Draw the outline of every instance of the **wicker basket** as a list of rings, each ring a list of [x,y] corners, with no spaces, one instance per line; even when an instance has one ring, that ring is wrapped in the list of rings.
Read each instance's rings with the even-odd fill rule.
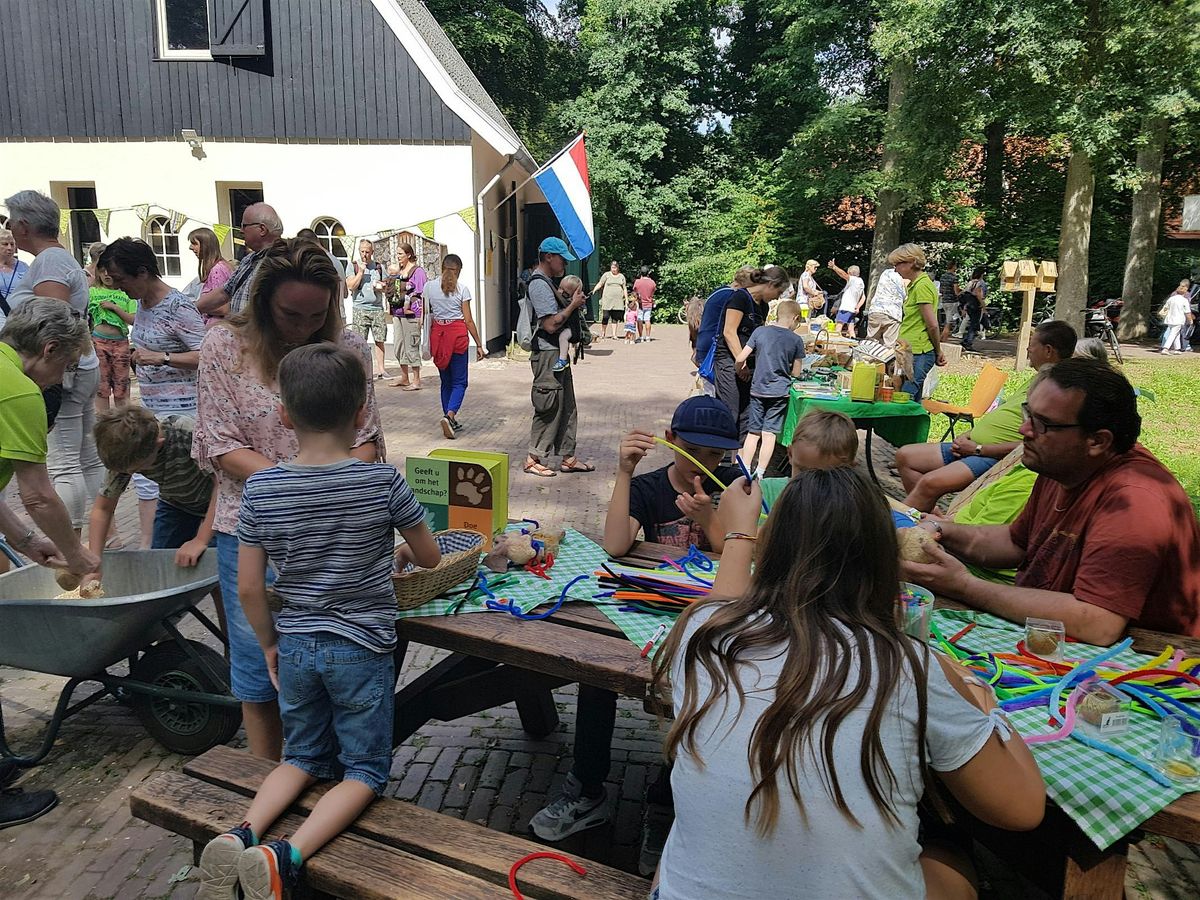
[[[442,553],[441,561],[433,569],[422,569],[410,566],[404,573],[393,576],[398,608],[405,610],[417,607],[440,595],[454,586],[469,580],[474,574],[480,562],[486,541],[485,534],[472,530],[448,530],[435,533],[434,539]]]

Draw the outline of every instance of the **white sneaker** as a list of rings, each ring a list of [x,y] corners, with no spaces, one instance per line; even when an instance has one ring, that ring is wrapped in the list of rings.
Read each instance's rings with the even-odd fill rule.
[[[582,784],[572,773],[568,773],[560,795],[548,805],[533,816],[530,822],[530,828],[537,837],[548,842],[558,842],[575,833],[603,824],[609,820],[609,815],[606,792],[597,798],[587,798],[582,795]]]

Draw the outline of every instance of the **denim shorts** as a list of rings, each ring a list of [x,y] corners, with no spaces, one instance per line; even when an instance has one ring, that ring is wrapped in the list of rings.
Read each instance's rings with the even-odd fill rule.
[[[951,451],[952,444],[943,442],[940,446],[944,465],[949,465],[954,462],[961,462],[969,468],[976,479],[999,461],[992,458],[970,455],[956,458]]]
[[[643,323],[651,323],[652,319],[653,308],[648,309],[639,309],[639,321]]]
[[[280,692],[279,702],[284,734],[284,761],[320,780],[354,780],[364,783],[379,796],[387,785],[392,758],[393,714],[395,681],[394,658],[390,652],[376,653],[348,639],[329,633],[320,632],[302,635],[280,634],[278,646]]]
[[[239,545],[236,535],[216,532],[219,582],[225,611],[231,670],[231,689],[235,698],[244,702],[258,703],[271,702],[276,699],[276,691],[270,680],[262,650],[257,638],[243,611],[238,595],[237,584]],[[267,579],[268,586],[274,582],[274,573],[268,568]]]
[[[751,396],[748,409],[748,432],[757,434],[766,433],[777,435],[781,432],[785,420],[789,402],[788,397],[761,397]]]

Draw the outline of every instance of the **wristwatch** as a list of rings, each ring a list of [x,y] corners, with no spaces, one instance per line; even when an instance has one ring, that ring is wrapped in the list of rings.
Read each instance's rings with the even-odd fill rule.
[[[974,451],[974,455],[978,456],[982,456],[983,445],[977,442]]]
[[[163,366],[170,366],[170,359],[171,355],[170,352],[164,352],[164,357]],[[978,453],[978,448],[976,452]]]

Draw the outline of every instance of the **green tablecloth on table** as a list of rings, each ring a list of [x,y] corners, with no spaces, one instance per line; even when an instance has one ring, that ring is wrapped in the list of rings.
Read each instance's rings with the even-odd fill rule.
[[[831,399],[820,399],[805,396],[794,386],[790,391],[788,409],[782,430],[779,436],[779,442],[786,446],[790,445],[797,423],[808,412],[815,409],[829,410],[843,413],[853,419],[862,427],[868,426],[863,420],[871,420],[869,424],[875,433],[897,447],[913,443],[924,443],[927,439],[930,427],[930,416],[920,403],[912,402],[870,402],[854,401],[846,397]]]

